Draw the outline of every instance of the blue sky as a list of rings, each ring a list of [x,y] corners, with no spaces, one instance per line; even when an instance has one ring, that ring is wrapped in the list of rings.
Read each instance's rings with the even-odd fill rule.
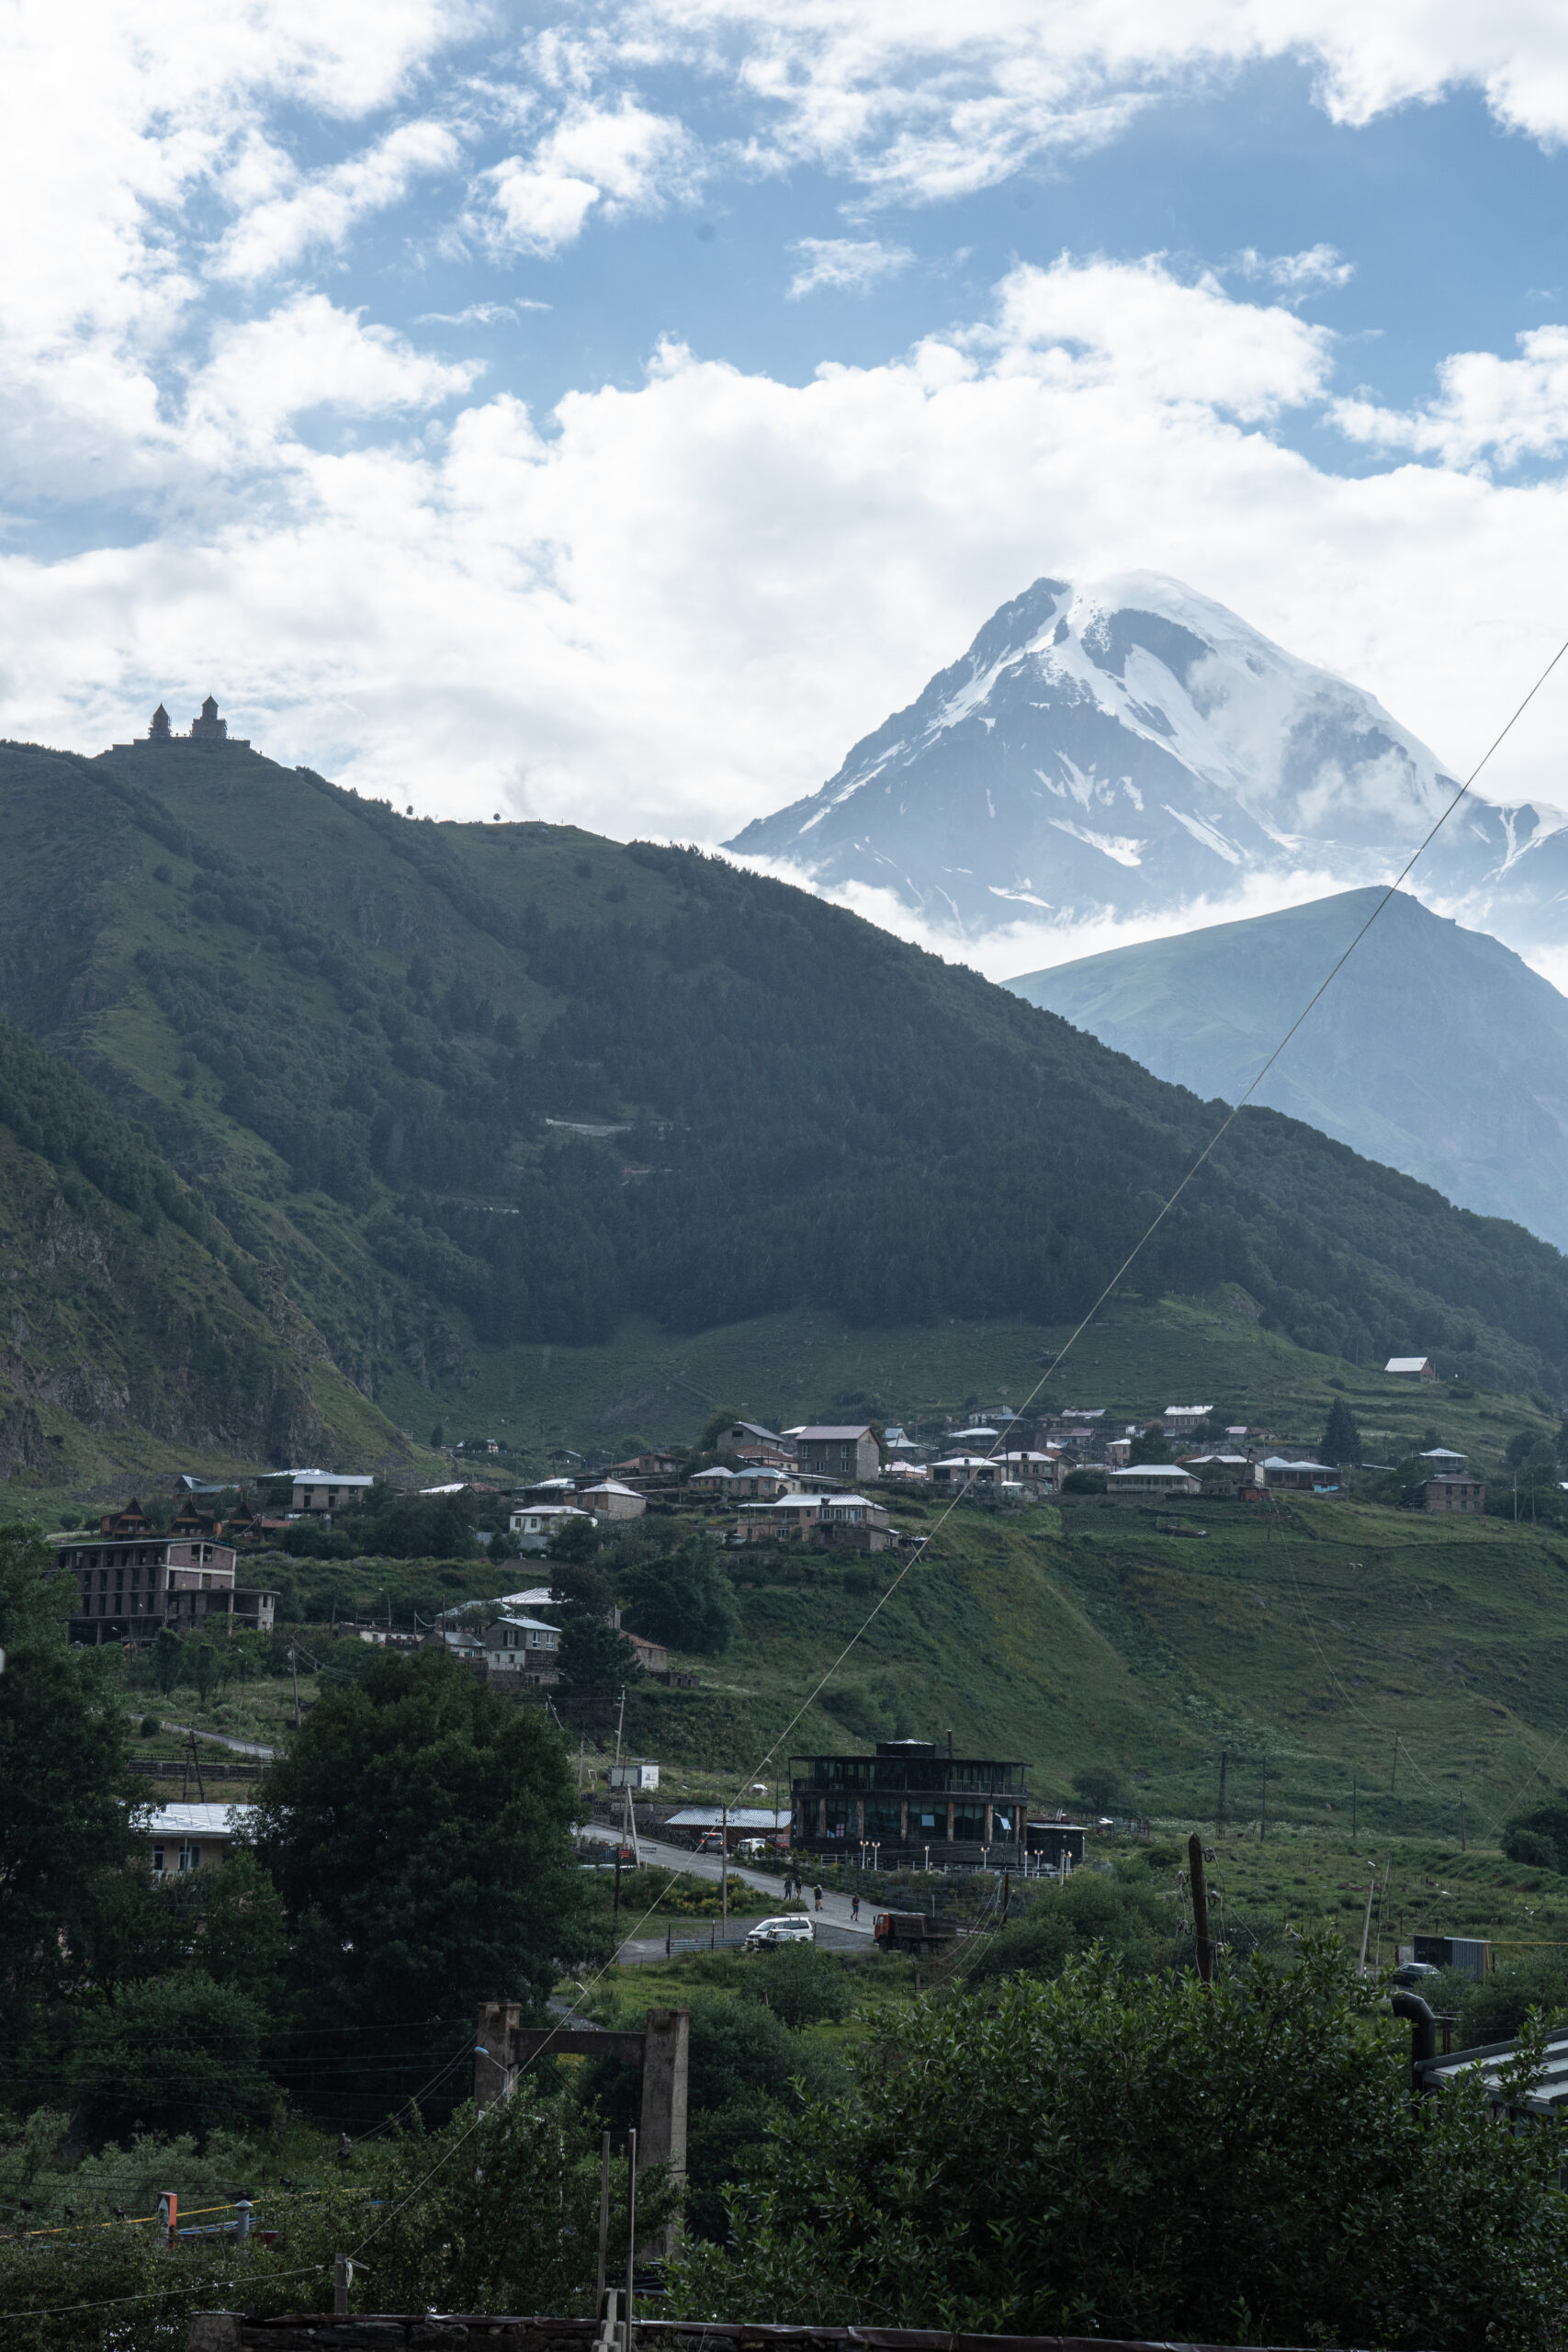
[[[815,785],[1032,577],[1167,571],[1373,692],[1458,768],[1568,625],[1562,523],[1568,446],[1568,19],[1539,0],[1483,13],[1439,0],[603,0],[524,11],[471,0],[253,0],[182,23],[119,0],[21,0],[0,108],[0,194],[14,222],[0,267],[0,729],[91,749],[212,690],[267,750],[438,813],[568,816],[606,831],[714,840]],[[1567,799],[1562,699],[1549,694],[1513,745],[1497,792]]]

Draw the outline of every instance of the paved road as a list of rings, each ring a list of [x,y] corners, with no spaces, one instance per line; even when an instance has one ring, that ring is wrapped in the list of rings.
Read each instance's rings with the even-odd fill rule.
[[[872,1943],[873,1906],[863,1902],[860,1922],[852,1920],[850,1897],[825,1890],[820,1913],[815,1914],[820,1943],[829,1947],[864,1949]],[[650,1863],[717,1882],[720,1876],[720,1858],[715,1853],[699,1853],[639,1834],[638,1846],[643,1858]],[[781,1878],[731,1861],[728,1875],[773,1897],[782,1912],[784,1905]],[[610,1825],[594,1823],[584,1826],[583,1837],[612,1845],[620,1841],[625,1832]],[[680,1932],[694,1935],[705,1932],[707,1922],[681,1922]],[[658,1949],[662,1955],[663,1942],[660,1937]]]
[[[231,1751],[265,1761],[271,1761],[277,1752],[274,1747],[175,1723],[164,1718],[164,1728],[185,1735],[193,1731],[197,1738],[223,1746]]]

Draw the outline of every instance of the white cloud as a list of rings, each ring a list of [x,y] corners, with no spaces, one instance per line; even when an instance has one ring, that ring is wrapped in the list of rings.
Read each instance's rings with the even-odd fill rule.
[[[653,210],[694,186],[694,145],[682,123],[649,112],[628,96],[614,107],[573,104],[526,157],[512,156],[481,175],[475,224],[493,253],[550,255],[576,240],[595,204],[611,220],[628,210]]]
[[[1355,274],[1355,265],[1345,260],[1335,246],[1321,243],[1298,253],[1267,257],[1253,248],[1243,249],[1231,266],[1235,273],[1249,279],[1266,281],[1286,294],[1302,296],[1325,289],[1337,289],[1348,284]]]
[[[1480,749],[1560,629],[1562,483],[1497,489],[1483,474],[1425,462],[1337,477],[1272,437],[1271,422],[1296,402],[1322,410],[1327,341],[1292,312],[1179,282],[1161,266],[1063,262],[1011,273],[985,320],[874,368],[829,367],[797,386],[666,347],[641,387],[572,393],[543,430],[514,398],[462,396],[463,376],[312,296],[222,342],[175,433],[183,503],[159,538],[50,563],[0,555],[0,733],[93,746],[123,737],[162,695],[214,690],[272,753],[455,815],[503,808],[608,830],[712,840],[819,784],[860,737],[960,651],[987,613],[1043,571],[1088,577],[1145,567],[1187,578],[1301,654],[1352,676],[1460,768]],[[418,420],[423,402],[456,400],[447,434],[368,447],[310,447],[289,421],[312,401]],[[1501,797],[1553,786],[1565,687],[1544,694],[1491,772]],[[266,467],[263,495],[234,502],[244,468]]]
[[[916,258],[910,247],[887,247],[874,240],[802,238],[789,248],[801,259],[787,289],[789,299],[798,299],[820,289],[863,292],[904,270]]]
[[[397,415],[443,403],[470,388],[479,371],[473,365],[447,365],[418,351],[386,328],[368,324],[319,295],[300,296],[260,320],[223,329],[216,337],[211,357],[192,383],[181,442],[182,459],[206,462],[220,471],[242,460],[278,459],[277,436],[302,413],[322,408],[360,418]]]
[[[412,323],[417,324],[479,325],[488,326],[501,323],[518,323],[523,313],[528,311],[548,311],[552,307],[548,302],[529,299],[515,298],[509,303],[486,301],[471,304],[457,312],[431,311],[419,314]]]
[[[269,197],[249,207],[223,241],[213,264],[216,276],[249,282],[276,275],[309,251],[321,246],[341,247],[360,222],[402,200],[417,178],[452,172],[460,161],[462,147],[450,127],[425,119],[399,126],[360,155],[328,170],[299,176],[288,193]]]
[[[1355,440],[1383,449],[1403,449],[1439,458],[1447,466],[1465,466],[1491,458],[1503,466],[1560,455],[1568,445],[1568,326],[1548,325],[1518,334],[1519,359],[1508,360],[1489,353],[1469,352],[1447,358],[1438,370],[1440,390],[1437,400],[1407,412],[1386,409],[1363,396],[1336,402],[1332,413],[1340,429]]]
[[[805,160],[854,178],[874,200],[933,201],[999,182],[1033,159],[1060,157],[1112,141],[1149,104],[1269,59],[1304,60],[1316,70],[1319,100],[1337,121],[1358,125],[1409,102],[1431,102],[1463,85],[1480,91],[1498,122],[1551,143],[1568,136],[1568,19],[1554,0],[1512,0],[1489,9],[1430,0],[976,0],[959,12],[942,0],[603,0],[573,12],[570,33],[533,43],[532,61],[553,54],[563,80],[672,63],[728,89],[750,118],[742,149],[752,165],[785,169]]]

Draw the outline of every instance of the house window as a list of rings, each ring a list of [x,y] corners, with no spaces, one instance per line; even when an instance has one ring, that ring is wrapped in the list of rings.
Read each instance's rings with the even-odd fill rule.
[[[161,1845],[155,1845],[152,1849],[152,1865],[154,1874],[162,1874],[165,1865],[165,1848]]]
[[[200,1867],[201,1860],[201,1849],[198,1843],[182,1842],[178,1851],[177,1867],[180,1871],[193,1871]]]

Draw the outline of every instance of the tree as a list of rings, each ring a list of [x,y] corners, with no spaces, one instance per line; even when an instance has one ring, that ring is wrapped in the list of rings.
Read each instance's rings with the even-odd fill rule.
[[[1167,1464],[1173,1459],[1163,1430],[1158,1423],[1151,1423],[1134,1440],[1130,1459],[1133,1464]]]
[[[206,2134],[214,2129],[246,2130],[263,2120],[278,2104],[277,2086],[261,2064],[263,2012],[246,1995],[196,1970],[126,1987],[112,2005],[94,2012],[79,2035],[72,2067],[72,2085],[84,2129],[94,2141],[124,2140],[138,2132]]]
[[[290,1973],[303,2007],[324,2023],[383,2025],[433,2018],[470,2018],[479,1999],[507,1997],[538,2008],[552,1984],[556,1956],[570,1950],[579,1895],[569,1831],[578,1807],[563,1740],[540,1713],[514,1705],[439,1653],[378,1658],[355,1685],[325,1693],[263,1784],[256,1819],[256,1849],[279,1892],[291,1934]]]
[[[169,1696],[183,1678],[184,1667],[184,1645],[177,1634],[166,1625],[160,1628],[152,1646],[151,1660],[155,1686],[162,1696]]]
[[[1319,1445],[1319,1459],[1325,1464],[1337,1466],[1358,1464],[1361,1458],[1361,1440],[1358,1426],[1348,1404],[1342,1396],[1336,1396],[1331,1405],[1325,1428]]]
[[[611,1695],[643,1671],[637,1654],[626,1635],[605,1621],[584,1616],[571,1620],[563,1630],[558,1655],[561,1682],[570,1692],[592,1695]]]
[[[1561,1872],[1568,1870],[1568,1801],[1559,1799],[1543,1803],[1512,1816],[1504,1827],[1503,1849],[1508,1859],[1533,1867],[1546,1867]]]
[[[549,1540],[548,1555],[554,1562],[582,1566],[592,1560],[601,1544],[600,1532],[592,1517],[585,1514],[579,1516],[564,1516],[555,1521]]]
[[[0,1984],[12,2002],[59,1986],[79,1972],[95,1908],[136,1850],[126,1807],[123,1726],[111,1691],[90,1679],[88,1661],[65,1650],[62,1629],[70,1594],[53,1556],[35,1529],[0,1529],[0,1641],[7,1654],[0,1680]]]
[[[757,1959],[745,1988],[750,1997],[764,2002],[786,2027],[795,2029],[843,2018],[851,2005],[851,1992],[837,1959],[810,1943],[801,1941],[785,1944]]]
[[[666,1553],[644,1554],[619,1580],[626,1600],[626,1622],[636,1633],[685,1651],[715,1656],[729,1645],[738,1620],[733,1588],[708,1538],[698,1536]]]
[[[694,2248],[671,2278],[670,2315],[1160,2340],[1356,2343],[1472,2352],[1496,2341],[1548,2352],[1568,2292],[1568,2239],[1554,2183],[1568,2135],[1557,2120],[1517,2133],[1497,2129],[1475,2078],[1419,2102],[1410,2097],[1408,2029],[1376,2015],[1377,1987],[1358,1980],[1337,1938],[1309,1937],[1289,1973],[1258,1961],[1210,1988],[1189,1976],[1127,1977],[1099,1951],[1073,1962],[1048,1985],[1015,1979],[948,2001],[883,2013],[851,2062],[859,2092],[775,2124],[772,2145],[737,2198],[731,2246]],[[1544,2060],[1536,2033],[1504,2095]]]
[[[1111,1879],[1095,1872],[1078,1871],[1063,1887],[1035,1900],[1022,1918],[980,1946],[965,1973],[971,1985],[1020,1973],[1043,1979],[1058,1977],[1070,1961],[1097,1946],[1128,1970],[1145,1973],[1170,1962],[1174,1919],[1154,1886]]]
[[[201,1708],[205,1710],[209,1706],[211,1695],[220,1677],[220,1660],[217,1652],[210,1643],[204,1641],[189,1645],[186,1649],[186,1665]]]
[[[1096,1813],[1108,1812],[1123,1799],[1123,1789],[1121,1776],[1115,1769],[1105,1765],[1085,1767],[1073,1775],[1071,1784],[1074,1791]]]

